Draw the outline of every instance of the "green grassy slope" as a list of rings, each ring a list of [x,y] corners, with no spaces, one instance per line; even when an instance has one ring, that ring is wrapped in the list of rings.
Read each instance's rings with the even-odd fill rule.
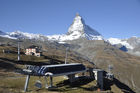
[[[23,92],[26,76],[15,73],[14,72],[15,69],[21,67],[19,68],[24,68],[24,65],[18,64],[16,50],[17,52],[17,48],[9,46],[0,46],[0,51],[2,51],[4,49],[14,50],[15,53],[6,53],[0,52],[0,89],[0,93],[19,93]],[[47,93],[45,92],[52,93],[58,93],[62,92],[67,93],[100,93],[96,85],[96,81],[89,78],[80,78],[80,80],[73,83],[74,84],[69,83],[69,81],[62,76],[60,77],[56,77],[52,80],[54,80],[54,85],[56,88],[49,90],[45,89],[44,86],[44,78],[42,77],[34,77],[32,76],[30,80],[28,93]],[[21,59],[23,63],[27,63],[31,62],[35,63],[36,62],[42,62],[49,63],[50,60],[54,60],[57,63],[64,63],[65,53],[64,55],[63,51],[59,50],[51,49],[53,50],[48,50],[48,52],[43,52],[44,56],[40,57],[31,56],[27,56],[23,54],[21,55]],[[82,58],[77,55],[76,55],[70,51],[68,55],[68,62],[77,62],[86,64],[87,67],[93,67],[92,64],[88,63],[88,61],[83,58]],[[104,91],[104,93],[121,93],[121,90],[114,84],[110,86],[111,88]],[[43,87],[40,89],[36,88],[34,85],[36,81],[37,80],[43,81],[42,82]]]

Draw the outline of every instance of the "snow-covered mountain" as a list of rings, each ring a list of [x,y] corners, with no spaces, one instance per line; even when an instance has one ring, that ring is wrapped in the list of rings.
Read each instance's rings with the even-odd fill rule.
[[[28,32],[14,31],[16,32],[12,32],[8,34],[12,37],[26,39],[35,39],[42,40],[43,41],[49,39],[45,36],[40,34],[26,33]]]
[[[127,52],[134,55],[140,56],[140,37],[133,36],[133,37],[126,39],[125,39],[111,38],[107,39],[107,43],[108,42],[117,47],[121,49],[122,47],[124,49],[125,46],[127,48]],[[125,50],[126,50],[126,49],[125,48]]]
[[[72,23],[68,29],[68,32],[66,34],[56,35],[47,35],[35,34],[29,33],[18,31],[13,32],[9,33],[5,33],[1,31],[0,32],[0,36],[3,37],[14,39],[20,38],[25,39],[32,39],[46,41],[44,40],[56,41],[60,43],[65,43],[67,41],[75,40],[77,39],[84,38],[88,40],[104,40],[101,34],[93,29],[87,25],[86,26],[85,22],[82,17],[78,14],[77,13]],[[107,39],[107,43],[108,42],[117,47],[124,50],[124,48],[126,52],[127,51],[131,53],[139,54],[140,56],[140,38],[136,37],[131,37],[133,38],[125,39],[111,38]]]
[[[53,35],[49,36],[49,35],[47,36],[39,34],[26,33],[26,32],[17,31],[9,33],[3,34],[0,33],[2,36],[6,36],[7,34],[7,38],[9,35],[9,38],[19,38],[28,39],[32,39],[47,40],[62,42],[65,41],[78,39],[81,38],[86,38],[88,40],[103,40],[103,38],[100,33],[99,33],[87,25],[85,23],[81,16],[78,14],[76,14],[76,17],[75,17],[73,22],[69,28],[67,33],[66,34],[58,35]]]
[[[82,18],[79,14],[76,14],[76,17],[75,17],[73,22],[71,26],[69,27],[67,35],[72,36],[77,36],[77,38],[82,37],[83,37],[89,40],[96,40],[94,39],[98,40],[102,40],[103,39],[101,35],[101,34],[94,30],[92,28],[85,24],[84,20]]]
[[[16,39],[16,38],[11,36],[7,33],[0,31],[0,37],[3,37],[12,39]]]
[[[76,14],[76,17],[75,17],[73,22],[70,27],[69,26],[68,33],[67,34],[59,35],[48,36],[49,41],[50,40],[65,41],[69,40],[73,40],[81,38],[85,38],[89,40],[103,40],[103,38],[100,33],[99,33],[91,28],[87,25],[85,23],[81,16],[78,14]]]
[[[0,36],[3,37],[9,38],[12,39],[19,39],[17,38],[26,39],[31,39],[42,40],[43,41],[48,40],[47,36],[42,35],[40,34],[36,34],[24,32],[19,31],[9,32],[5,32],[7,33],[0,31]]]
[[[135,47],[140,46],[140,37],[133,36],[133,37],[127,39],[127,42],[133,47]]]
[[[120,44],[124,46],[129,49],[134,49],[134,47],[127,42],[127,40],[115,38],[109,38],[107,41],[113,45],[117,45]]]
[[[134,49],[136,47],[140,45],[140,37],[133,36],[133,37],[126,39],[110,38],[106,40],[113,45],[121,44],[122,45],[126,46],[126,48],[130,49]]]

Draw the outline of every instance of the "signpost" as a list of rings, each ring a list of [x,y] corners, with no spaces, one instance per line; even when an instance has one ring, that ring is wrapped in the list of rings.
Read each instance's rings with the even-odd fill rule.
[[[28,89],[28,87],[30,76],[31,75],[27,75],[25,84],[24,91],[25,93]]]
[[[42,85],[40,81],[38,79],[37,82],[36,81],[35,85],[37,88],[42,88]]]

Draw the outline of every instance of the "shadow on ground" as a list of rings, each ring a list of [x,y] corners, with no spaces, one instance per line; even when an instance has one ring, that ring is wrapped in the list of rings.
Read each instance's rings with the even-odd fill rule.
[[[47,62],[39,62],[25,61],[21,61],[23,60],[17,61],[5,58],[0,58],[3,62],[7,62],[16,64],[27,65],[35,65],[39,66],[44,65],[56,64],[60,64],[61,62],[61,64],[65,62],[63,61],[61,61],[47,56],[44,56],[45,59],[49,59],[49,61]]]
[[[116,86],[120,88],[123,92],[128,93],[135,93],[133,90],[123,83],[118,80],[119,79],[114,78],[114,80],[113,81]]]
[[[57,86],[48,90],[53,91],[58,91],[62,92],[69,91],[69,90],[78,88],[79,90],[79,88],[87,91],[96,91],[100,88],[98,86],[94,84],[93,86],[88,87],[84,87],[81,85],[87,85],[88,83],[93,82],[94,79],[86,76],[81,76],[83,77],[79,77],[75,82],[71,83],[70,84],[69,80],[65,80],[61,82],[60,82],[56,85]],[[115,78],[114,77],[113,81],[105,78],[104,81],[104,91],[108,91],[111,90],[111,86],[115,84],[117,87],[123,91],[123,93],[136,93],[126,85],[121,82]],[[62,89],[61,88],[61,87],[66,87]]]
[[[9,71],[10,71],[10,72],[15,70],[16,68],[14,64],[6,62],[4,62],[0,60],[0,70]],[[1,74],[2,76],[2,73]]]
[[[69,91],[73,89],[82,89],[88,91],[95,91],[98,89],[96,88],[98,87],[94,86],[88,88],[82,87],[82,85],[86,85],[94,80],[95,79],[88,77],[90,76],[82,76],[75,79],[77,80],[71,83],[71,82],[68,81],[70,80],[66,80],[59,82],[59,83],[55,85],[57,86],[48,90],[52,91],[56,91],[63,92]]]
[[[86,88],[81,86],[84,85],[85,85],[93,81],[94,79],[84,76],[83,77],[79,77],[78,80],[74,81],[76,82],[70,83],[69,80],[65,80],[61,82],[60,82],[55,86],[58,87],[50,90],[55,91],[68,91],[68,90],[76,87],[78,88],[82,88],[83,90],[92,91],[97,90],[98,88],[97,86],[93,86]],[[18,61],[12,60],[5,58],[0,58],[0,69],[5,69],[10,70],[16,67],[15,66],[14,64],[30,65],[37,65],[39,66],[44,65],[48,65],[48,63],[44,62],[39,62],[23,61]],[[119,79],[114,78],[113,81],[109,80],[105,78],[104,81],[104,90],[111,90],[111,86],[114,84],[119,88],[125,93],[136,93],[133,90],[123,83],[118,80]],[[43,56],[47,59],[49,59],[53,61],[54,63],[55,64],[59,62],[62,62],[63,64],[63,61],[56,60],[52,58],[50,58],[46,56]],[[60,87],[65,87],[65,89],[62,89],[62,90],[58,88],[62,88]],[[50,63],[51,65],[51,62]]]
[[[104,90],[111,90],[111,86],[114,84],[115,85],[119,88],[125,93],[136,93],[134,91],[125,84],[119,81],[118,79],[114,78],[113,81],[105,78],[104,81]]]

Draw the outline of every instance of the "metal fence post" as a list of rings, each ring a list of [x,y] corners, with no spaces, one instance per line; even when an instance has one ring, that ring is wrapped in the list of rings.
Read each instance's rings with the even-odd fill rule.
[[[50,87],[54,86],[53,85],[53,78],[54,77],[50,76]]]

